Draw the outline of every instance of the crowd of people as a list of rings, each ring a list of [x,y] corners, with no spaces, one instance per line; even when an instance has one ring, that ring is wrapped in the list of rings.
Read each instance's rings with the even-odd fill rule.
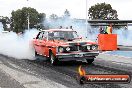
[[[112,25],[110,23],[110,26],[107,26],[103,28],[101,25],[99,29],[100,34],[112,34]]]

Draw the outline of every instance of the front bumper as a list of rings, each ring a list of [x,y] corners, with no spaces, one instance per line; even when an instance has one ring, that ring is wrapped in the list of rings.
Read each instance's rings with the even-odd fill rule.
[[[92,59],[100,54],[99,53],[98,51],[94,52],[83,52],[69,53],[60,53],[56,54],[56,58],[58,58],[58,60],[65,60],[63,61],[72,60],[79,60],[88,59]]]

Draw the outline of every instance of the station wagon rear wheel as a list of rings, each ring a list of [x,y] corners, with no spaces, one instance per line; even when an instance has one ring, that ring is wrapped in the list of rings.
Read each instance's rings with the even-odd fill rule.
[[[37,52],[35,50],[35,57],[38,56]]]
[[[35,60],[39,60],[38,55],[39,57],[39,55],[36,51],[34,52],[35,56]]]
[[[58,60],[51,51],[50,56],[50,64],[53,65],[57,65],[59,61]]]

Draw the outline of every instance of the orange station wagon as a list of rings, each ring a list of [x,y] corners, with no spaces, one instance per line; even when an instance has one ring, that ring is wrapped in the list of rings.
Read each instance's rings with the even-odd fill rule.
[[[98,49],[98,45],[94,42],[86,40],[84,40],[77,35],[77,32],[71,29],[50,29],[48,30],[44,30],[40,31],[36,37],[36,38],[33,39],[33,44],[35,51],[35,56],[40,55],[45,56],[43,57],[47,57],[52,65],[56,65],[57,64],[61,61],[80,60],[85,61],[83,60],[87,61],[87,63],[91,64],[94,60],[95,57],[99,55]]]

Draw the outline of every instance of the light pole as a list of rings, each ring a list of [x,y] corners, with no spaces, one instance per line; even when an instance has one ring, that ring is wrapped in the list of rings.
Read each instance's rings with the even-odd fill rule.
[[[29,18],[30,16],[28,12],[28,18],[27,16],[28,24],[28,31],[30,28],[30,22]]]
[[[88,14],[87,10],[88,12],[87,4],[87,0],[86,1],[86,37],[87,39],[88,31],[88,21],[87,18],[88,20],[87,16],[88,18]]]
[[[30,19],[29,18],[30,16],[28,11],[28,18],[27,16],[28,26],[28,31],[30,28]],[[28,5],[27,8],[29,7]],[[28,3],[28,0],[27,1]]]

